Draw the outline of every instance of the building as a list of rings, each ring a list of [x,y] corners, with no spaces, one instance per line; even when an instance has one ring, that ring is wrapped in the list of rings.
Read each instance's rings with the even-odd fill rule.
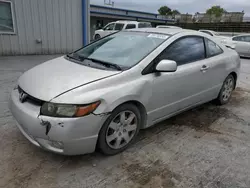
[[[177,23],[191,23],[194,21],[192,19],[193,15],[186,13],[188,14],[179,14],[175,16],[175,19]]]
[[[194,16],[194,19],[196,23],[210,23],[210,16],[209,16],[205,13],[201,13],[197,12]]]
[[[244,12],[229,12],[223,13],[221,17],[217,17],[214,15],[209,15],[205,13],[199,13],[197,12],[194,16],[194,18],[195,22],[202,23],[209,23],[226,22],[243,22]]]
[[[0,55],[13,55],[36,54],[45,54],[66,53],[81,47],[83,44],[87,44],[89,39],[89,0],[70,0],[72,1],[64,0],[57,1],[51,0],[0,0]]]
[[[167,23],[173,21],[164,16],[153,13],[131,10],[95,5],[89,5],[89,0],[8,0],[0,0],[0,55],[15,55],[38,54],[54,54],[67,53],[75,50],[87,44],[93,35],[95,30],[103,26],[112,21],[121,20],[129,20],[146,21],[150,22],[154,25]]]
[[[90,5],[90,13],[91,17],[90,24],[90,31],[92,38],[95,30],[101,28],[110,22],[116,21],[119,20],[126,20],[143,21],[150,22],[154,26],[160,24],[165,24],[170,22],[174,23],[174,20],[172,19],[167,18],[167,16],[163,16],[155,13],[151,13],[139,11],[125,9],[109,7],[107,6],[94,5]]]
[[[243,10],[242,12],[227,12],[222,15],[221,22],[242,22],[243,20],[244,14]]]
[[[221,18],[222,17],[216,17],[215,15],[211,15],[204,13],[196,13],[194,16],[194,21],[197,23],[213,23],[220,22]]]
[[[250,17],[243,17],[243,22],[250,22]]]

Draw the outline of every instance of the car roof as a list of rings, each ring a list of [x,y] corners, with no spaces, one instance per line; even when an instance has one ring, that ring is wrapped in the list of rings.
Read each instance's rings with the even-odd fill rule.
[[[125,24],[130,23],[134,24],[139,23],[150,23],[148,22],[141,22],[135,21],[123,20],[119,20],[114,22],[115,23],[121,23]]]
[[[181,29],[183,29],[181,27],[168,25],[159,25],[155,28],[173,28],[178,29],[176,28]]]
[[[198,31],[205,31],[212,32],[216,32],[212,30],[201,29]]]
[[[138,21],[124,20],[119,20],[112,23],[136,23],[134,24],[139,23],[149,23],[151,22],[142,21]]]
[[[132,21],[123,20],[119,21],[115,21],[115,23],[139,23],[136,21]]]
[[[139,28],[135,29],[131,29],[128,31],[132,31],[143,32],[154,33],[163,34],[172,35],[183,32],[194,32],[194,34],[200,34],[199,32],[194,30],[190,30],[178,28]]]

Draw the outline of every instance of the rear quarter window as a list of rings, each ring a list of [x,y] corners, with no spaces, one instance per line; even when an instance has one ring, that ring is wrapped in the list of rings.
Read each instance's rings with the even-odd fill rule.
[[[138,24],[138,28],[151,28],[152,27],[151,23],[143,22]]]
[[[206,49],[207,57],[212,57],[223,53],[223,50],[214,42],[206,38],[205,37]]]

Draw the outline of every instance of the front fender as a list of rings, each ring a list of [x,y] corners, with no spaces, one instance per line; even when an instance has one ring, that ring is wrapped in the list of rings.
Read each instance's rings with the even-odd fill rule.
[[[108,104],[103,105],[103,107],[98,108],[95,112],[95,114],[107,113],[112,112],[115,108],[124,103],[131,101],[135,101],[139,102],[143,104],[143,101],[142,101],[140,96],[138,95],[125,95],[127,96],[123,96],[114,100],[110,105],[110,103]]]
[[[138,82],[138,79],[137,81],[133,81],[133,83],[127,83],[119,86],[114,89],[113,89],[106,93],[102,96],[103,101],[102,102],[95,112],[95,114],[107,113],[111,112],[118,106],[126,102],[131,101],[137,101],[143,104],[147,111],[148,104],[150,99],[152,95],[152,90],[151,83],[150,81],[142,80]]]
[[[103,80],[99,82],[95,82],[72,90],[57,97],[50,101],[55,103],[74,104],[89,104],[97,101],[101,101],[101,103],[98,107],[94,112],[94,114],[100,114],[112,112],[116,107],[123,103],[130,101],[137,101],[143,104],[147,111],[149,102],[152,95],[152,76],[144,76],[137,78],[133,79],[122,82],[123,83],[116,81],[111,84],[111,80],[109,83],[105,83],[108,79]],[[109,80],[116,79],[111,77],[110,76]]]
[[[102,30],[96,30],[94,35],[99,34],[100,36],[103,31],[104,30]]]

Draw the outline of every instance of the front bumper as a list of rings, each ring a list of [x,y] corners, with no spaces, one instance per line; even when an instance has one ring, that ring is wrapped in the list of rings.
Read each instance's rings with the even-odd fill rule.
[[[21,103],[19,100],[19,94],[17,90],[12,90],[11,97],[9,103],[9,107],[14,117],[18,122],[17,126],[25,137],[32,143],[37,146],[50,151],[66,155],[77,155],[82,154],[91,153],[95,151],[98,135],[100,129],[107,117],[108,116],[103,115],[103,116],[91,114],[87,116],[79,118],[59,118],[43,116],[39,116],[41,106],[27,102]],[[46,135],[46,124],[50,124],[50,129]]]

